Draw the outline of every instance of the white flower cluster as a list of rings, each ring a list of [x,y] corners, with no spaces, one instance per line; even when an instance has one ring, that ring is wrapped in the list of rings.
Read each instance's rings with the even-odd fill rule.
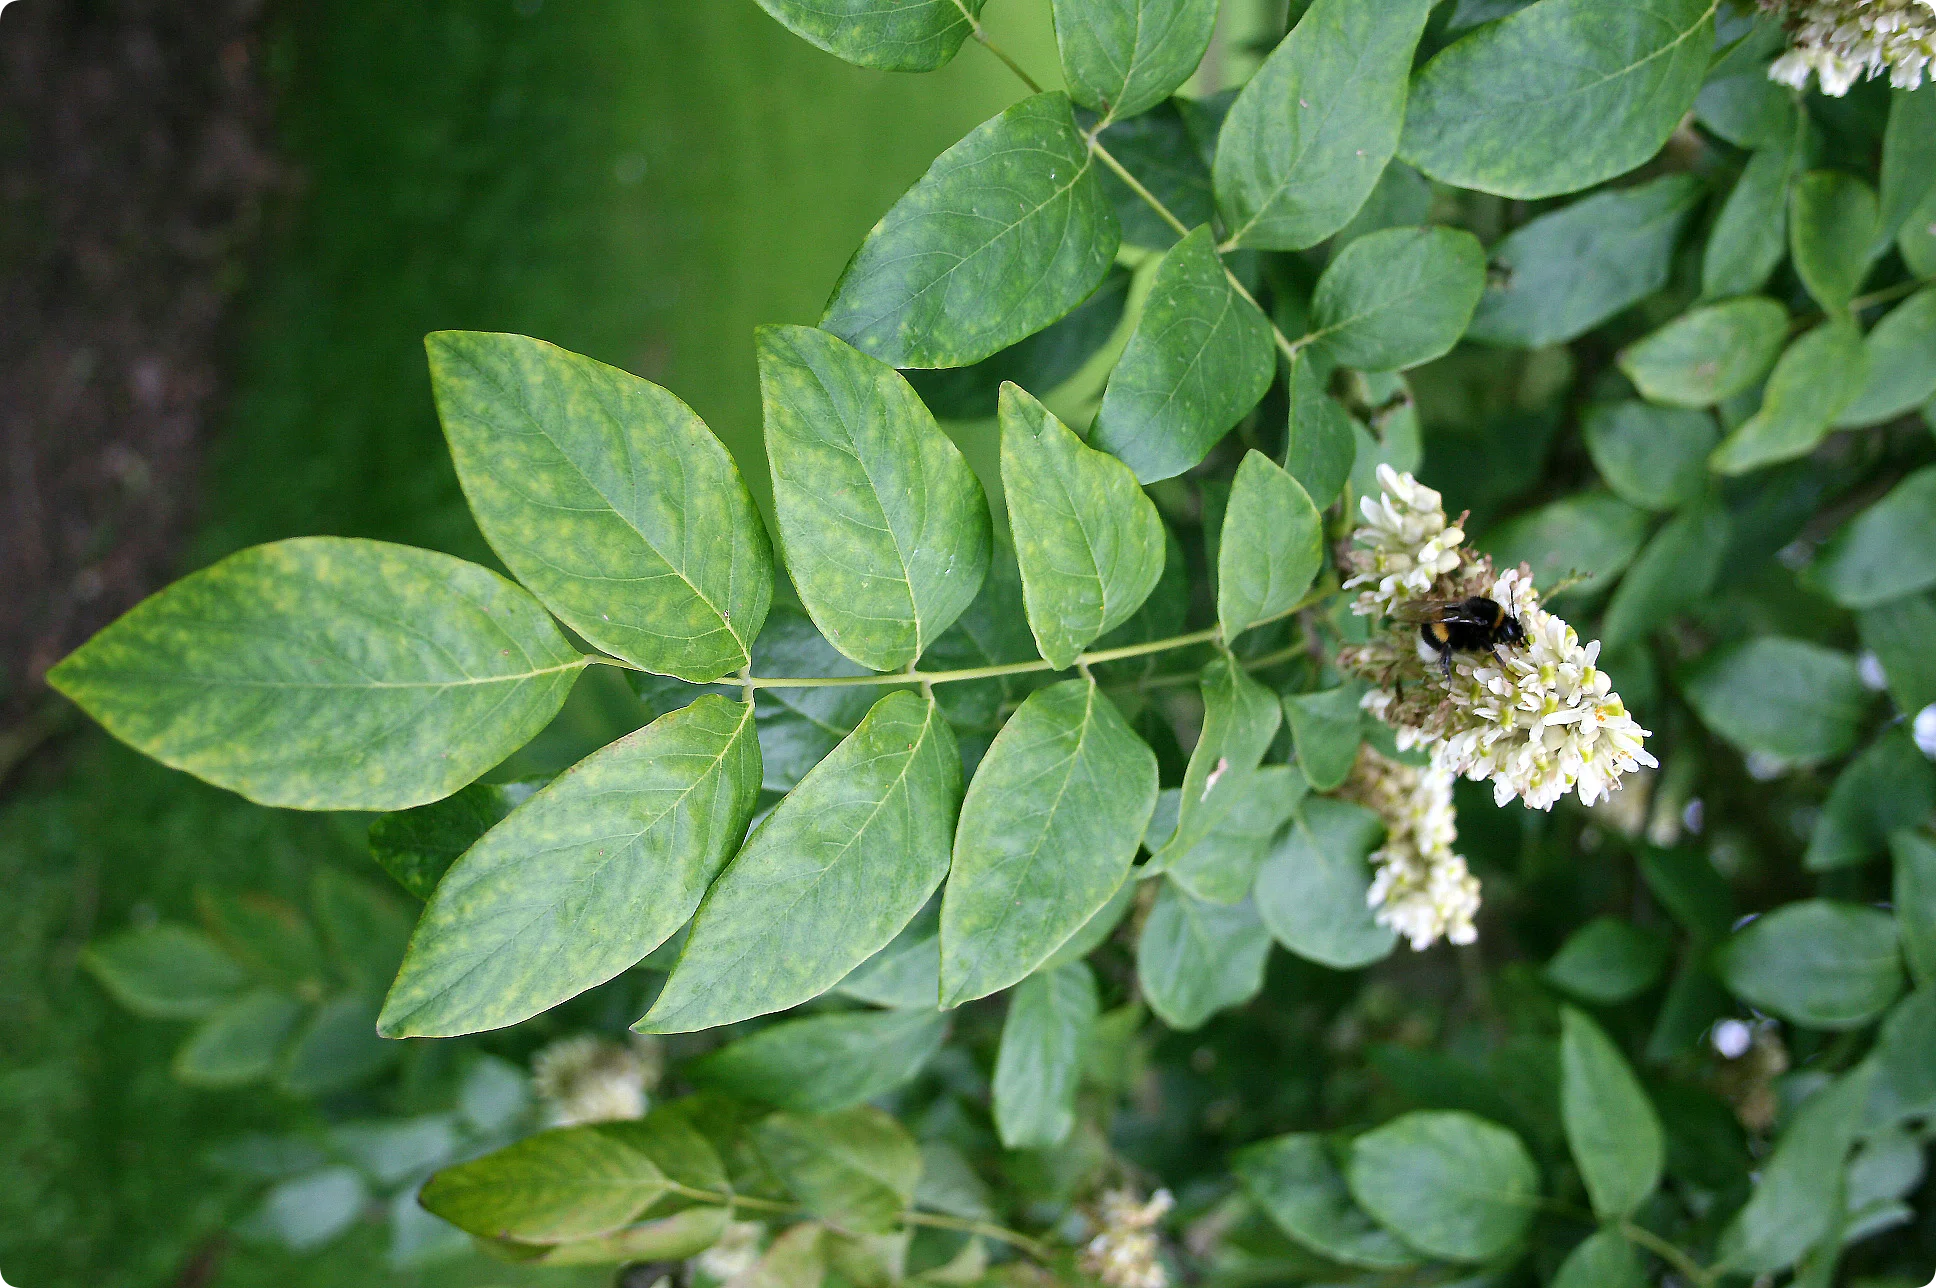
[[[1141,1201],[1129,1190],[1111,1190],[1101,1196],[1097,1218],[1101,1230],[1086,1243],[1081,1256],[1081,1269],[1110,1288],[1168,1288],[1168,1275],[1159,1256],[1159,1241],[1152,1227],[1175,1205],[1169,1191],[1160,1189],[1148,1201]]]
[[[1769,66],[1769,78],[1797,89],[1804,89],[1812,72],[1825,95],[1843,97],[1857,80],[1888,73],[1891,84],[1906,91],[1919,88],[1936,58],[1936,0],[1806,0],[1790,6],[1791,48]]]
[[[1473,943],[1478,935],[1472,921],[1480,906],[1480,884],[1453,848],[1456,841],[1456,815],[1452,800],[1454,774],[1434,766],[1419,768],[1394,761],[1367,745],[1361,747],[1357,763],[1338,795],[1377,811],[1387,823],[1386,843],[1369,857],[1377,870],[1367,896],[1377,921],[1406,938],[1414,950],[1423,951],[1442,937],[1455,944]]]
[[[655,1038],[635,1038],[630,1045],[609,1042],[593,1034],[581,1034],[554,1041],[534,1054],[532,1062],[533,1086],[544,1108],[547,1125],[557,1127],[643,1118],[648,1106],[648,1094],[662,1075],[662,1061]]]
[[[1526,640],[1488,654],[1455,658],[1452,683],[1444,686],[1414,648],[1400,648],[1390,636],[1342,653],[1340,661],[1379,686],[1366,695],[1364,707],[1396,728],[1399,748],[1424,747],[1438,769],[1491,783],[1500,806],[1517,796],[1530,807],[1546,809],[1576,787],[1583,805],[1607,798],[1627,771],[1658,764],[1643,748],[1648,732],[1633,720],[1597,664],[1599,642],[1583,645],[1567,622],[1542,608],[1525,566],[1495,576],[1489,560],[1447,545],[1443,535],[1456,531],[1424,509],[1437,503],[1437,494],[1382,466],[1378,475],[1386,496],[1362,502],[1366,525],[1357,530],[1348,561],[1361,574],[1345,584],[1365,583],[1379,563],[1444,569],[1425,591],[1443,599],[1485,594],[1518,618]],[[1353,611],[1390,613],[1408,599],[1425,597],[1406,582],[1388,599],[1381,581],[1377,591],[1362,592]],[[1411,555],[1394,545],[1404,532],[1421,534],[1420,546]],[[1444,568],[1446,553],[1456,556],[1457,568]]]
[[[693,1258],[689,1264],[695,1270],[723,1284],[736,1279],[752,1270],[759,1260],[764,1227],[759,1222],[731,1221],[725,1227],[718,1240],[710,1247]]]
[[[1363,497],[1360,504],[1364,525],[1353,534],[1358,547],[1357,574],[1344,582],[1344,588],[1371,587],[1360,591],[1353,608],[1359,615],[1390,613],[1399,602],[1426,597],[1439,579],[1456,571],[1462,563],[1459,547],[1465,537],[1460,527],[1448,524],[1439,493],[1416,482],[1410,474],[1399,474],[1381,463],[1376,474],[1384,493],[1379,498]]]

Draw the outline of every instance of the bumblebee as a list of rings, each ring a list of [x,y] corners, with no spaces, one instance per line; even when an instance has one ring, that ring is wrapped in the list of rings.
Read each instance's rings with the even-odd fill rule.
[[[1428,600],[1399,605],[1393,617],[1402,622],[1418,624],[1421,654],[1438,658],[1449,686],[1452,676],[1452,657],[1456,652],[1483,653],[1525,643],[1524,629],[1517,617],[1496,601],[1480,594],[1462,600]]]

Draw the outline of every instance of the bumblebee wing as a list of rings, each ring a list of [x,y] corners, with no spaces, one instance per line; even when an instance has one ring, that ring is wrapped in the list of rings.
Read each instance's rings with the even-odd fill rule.
[[[1398,603],[1389,614],[1396,621],[1414,625],[1462,619],[1451,616],[1458,606],[1458,601],[1442,599],[1427,599]]]

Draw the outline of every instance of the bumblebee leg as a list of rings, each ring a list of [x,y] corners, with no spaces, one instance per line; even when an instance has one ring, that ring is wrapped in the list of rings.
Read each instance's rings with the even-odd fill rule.
[[[1452,682],[1452,656],[1450,648],[1439,653],[1446,684],[1449,689]]]

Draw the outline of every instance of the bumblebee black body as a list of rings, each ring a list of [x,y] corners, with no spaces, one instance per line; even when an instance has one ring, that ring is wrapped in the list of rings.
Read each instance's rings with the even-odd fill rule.
[[[1451,680],[1452,656],[1458,652],[1479,653],[1522,644],[1526,638],[1519,619],[1496,601],[1486,596],[1473,596],[1463,600],[1434,604],[1419,623],[1421,644],[1439,659],[1448,685]]]

